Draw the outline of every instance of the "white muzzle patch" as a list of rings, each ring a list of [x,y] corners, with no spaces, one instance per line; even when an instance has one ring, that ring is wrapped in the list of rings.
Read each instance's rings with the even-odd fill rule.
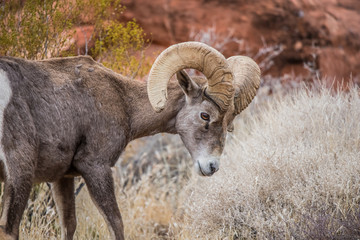
[[[201,176],[210,176],[214,174],[219,168],[219,164],[220,156],[215,156],[207,153],[203,153],[196,157],[195,160],[194,166],[197,173]]]

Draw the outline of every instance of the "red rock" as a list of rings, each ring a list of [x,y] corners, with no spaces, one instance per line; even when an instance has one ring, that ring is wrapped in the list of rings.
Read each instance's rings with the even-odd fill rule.
[[[293,47],[295,51],[300,51],[302,49],[303,45],[301,41],[297,41],[294,45]]]
[[[326,78],[331,82],[335,77],[339,78],[338,81],[342,81],[343,80],[346,84],[349,80],[352,72],[350,64],[349,59],[348,59],[344,49],[338,48],[322,48],[319,52],[319,69],[322,76]],[[341,78],[337,77],[339,76],[344,76]]]
[[[218,45],[226,56],[241,54],[253,56],[264,46],[281,45],[284,50],[273,59],[275,64],[263,73],[277,76],[294,71],[296,75],[309,72],[303,69],[303,62],[311,61],[315,53],[319,54],[316,61],[322,76],[326,76],[330,78],[345,79],[349,77],[351,72],[353,76],[360,75],[359,59],[360,45],[360,0],[275,0],[271,1],[261,0],[157,0],[150,1],[143,0],[123,0],[122,2],[127,8],[126,13],[120,17],[124,20],[135,18],[152,39],[153,43],[166,47],[174,43],[191,40],[190,35],[194,36],[201,31],[204,39],[212,46]]]

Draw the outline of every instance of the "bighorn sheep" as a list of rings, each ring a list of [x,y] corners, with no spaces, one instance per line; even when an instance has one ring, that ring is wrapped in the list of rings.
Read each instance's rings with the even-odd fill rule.
[[[83,176],[92,199],[105,219],[113,239],[124,239],[122,218],[116,202],[111,169],[128,143],[137,138],[163,132],[178,134],[193,158],[196,171],[202,176],[210,176],[219,169],[219,159],[223,150],[226,133],[233,120],[252,100],[260,83],[260,71],[256,63],[248,57],[235,56],[226,60],[222,54],[205,44],[194,42],[187,42],[171,46],[159,55],[152,67],[147,84],[139,81],[132,81],[106,68],[89,57],[83,56],[36,61],[7,57],[0,57],[0,180],[5,182],[5,186],[0,223],[0,239],[17,239],[19,234],[19,225],[33,183],[42,182],[51,182],[51,188],[60,218],[63,239],[72,239],[76,227],[74,185],[74,176]],[[190,78],[182,69],[191,68],[201,71],[206,77],[198,77]],[[178,83],[169,79],[177,72]]]

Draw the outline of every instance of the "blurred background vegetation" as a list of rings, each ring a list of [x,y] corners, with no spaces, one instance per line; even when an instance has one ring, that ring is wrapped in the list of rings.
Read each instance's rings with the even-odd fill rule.
[[[51,57],[70,56],[75,55],[77,50],[71,40],[76,34],[82,34],[85,39],[84,55],[90,55],[96,60],[101,62],[106,66],[129,77],[144,76],[149,69],[149,65],[144,63],[145,58],[143,51],[149,43],[143,30],[137,23],[135,19],[125,22],[120,22],[117,17],[122,14],[125,9],[118,0],[65,0],[61,1],[51,0],[16,0],[14,1],[3,1],[0,6],[0,55],[4,55],[20,57],[36,60],[46,59]],[[84,31],[83,26],[85,23],[93,26],[90,33]]]

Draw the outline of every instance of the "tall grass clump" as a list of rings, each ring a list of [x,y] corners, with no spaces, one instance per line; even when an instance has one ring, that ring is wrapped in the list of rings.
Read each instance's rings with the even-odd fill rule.
[[[360,238],[360,104],[359,89],[355,87],[348,93],[332,91],[321,87],[317,89],[302,88],[281,98],[275,98],[255,107],[256,113],[250,109],[242,113],[235,126],[236,131],[227,143],[224,157],[219,172],[210,178],[192,177],[183,193],[182,211],[174,220],[172,230],[177,239],[356,239]]]

